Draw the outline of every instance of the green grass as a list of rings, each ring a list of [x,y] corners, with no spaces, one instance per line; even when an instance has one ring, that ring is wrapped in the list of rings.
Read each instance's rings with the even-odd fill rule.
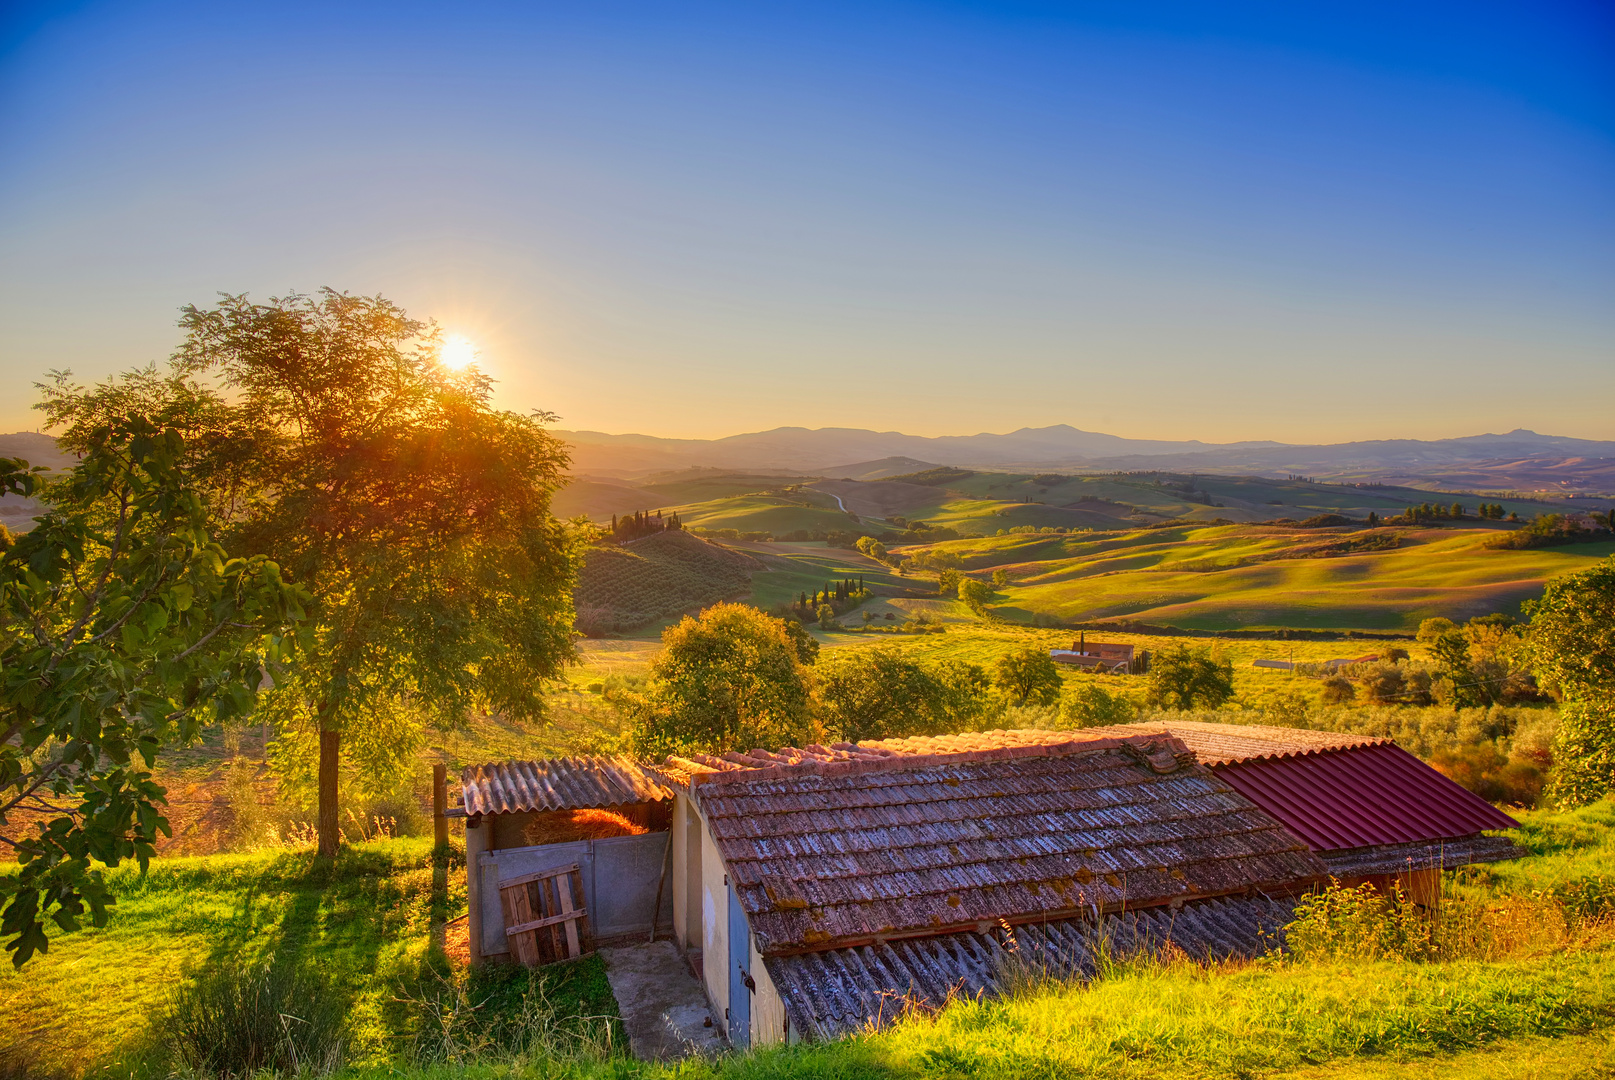
[[[1612,542],[1520,551],[1497,551],[1483,546],[1492,529],[1398,529],[1399,548],[1317,558],[1277,558],[1298,547],[1341,542],[1355,537],[1349,533],[1233,525],[1171,528],[1089,535],[1017,535],[950,541],[933,547],[960,555],[967,569],[1005,568],[1012,578],[991,609],[1004,618],[1026,622],[1038,613],[1075,621],[1126,619],[1197,629],[1347,629],[1412,631],[1422,619],[1440,615],[1458,619],[1494,611],[1517,612],[1521,601],[1538,594],[1548,578],[1587,568],[1615,552]]]
[[[1078,1077],[1177,1080],[1230,1077],[1404,1075],[1404,1069],[1449,1076],[1531,1075],[1529,1061],[1586,1064],[1609,1060],[1608,1032],[1615,1003],[1615,972],[1605,949],[1529,961],[1430,965],[1383,963],[1311,967],[1257,964],[1227,969],[1143,966],[1082,987],[1054,987],[1007,1000],[956,1002],[936,1017],[916,1016],[884,1032],[825,1044],[773,1049],[673,1069],[618,1061],[557,1063],[533,1071],[474,1069],[453,1076],[491,1077],[516,1075],[717,1078],[831,1078]]]
[[[442,949],[447,922],[465,909],[463,857],[433,861],[430,840],[415,838],[349,845],[334,864],[320,864],[310,850],[272,850],[249,854],[158,860],[144,879],[129,866],[108,873],[117,900],[109,927],[54,937],[49,952],[18,973],[7,965],[0,973],[0,1061],[27,1057],[36,1072],[167,1075],[159,1028],[168,996],[186,971],[228,958],[257,959],[271,952],[313,964],[344,1000],[351,1030],[350,1057],[358,1063],[391,1061],[420,1020],[405,998],[432,990],[449,971]],[[586,1015],[616,1014],[598,960],[555,970],[548,993],[562,1013]],[[496,980],[483,993],[509,996]]]

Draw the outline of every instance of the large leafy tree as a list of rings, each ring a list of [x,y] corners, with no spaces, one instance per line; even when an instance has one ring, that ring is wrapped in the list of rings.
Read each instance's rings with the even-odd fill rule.
[[[1599,799],[1615,787],[1615,556],[1591,569],[1550,580],[1541,599],[1525,604],[1530,620],[1526,636],[1528,654],[1541,684],[1562,699],[1551,797],[1562,806],[1582,805]]]
[[[31,821],[33,834],[3,841],[14,848],[20,872],[0,877],[0,932],[18,967],[48,946],[44,920],[75,931],[87,905],[95,926],[104,925],[113,899],[95,863],[111,866],[133,857],[144,870],[159,832],[170,832],[160,810],[165,794],[151,773],[160,750],[195,738],[202,723],[236,717],[250,709],[263,674],[284,659],[288,643],[280,634],[300,615],[301,596],[264,557],[230,558],[214,540],[179,435],[140,418],[109,416],[110,423],[79,431],[80,464],[50,483],[19,461],[0,460],[0,492],[41,495],[53,509],[0,557],[0,825]]]
[[[908,658],[890,645],[848,650],[819,665],[817,693],[825,726],[849,741],[947,733],[974,728],[987,709],[989,681],[981,667],[956,661],[928,664]]]
[[[824,733],[814,707],[811,672],[784,621],[743,604],[725,603],[708,608],[697,617],[686,617],[663,633],[663,651],[653,660],[643,694],[621,695],[617,701],[631,716],[634,748],[648,754],[695,751],[718,754],[732,749],[776,748],[822,741]]]
[[[281,755],[303,748],[316,760],[320,853],[334,856],[338,845],[338,777],[345,737],[372,768],[400,767],[418,742],[422,722],[456,725],[480,709],[526,720],[543,716],[543,686],[572,656],[572,593],[579,539],[551,515],[550,500],[568,465],[563,445],[543,428],[548,414],[517,415],[490,406],[490,381],[474,367],[457,373],[440,362],[440,333],[386,300],[325,291],[315,297],[294,295],[259,304],[231,295],[211,309],[186,308],[181,323],[188,334],[168,373],[139,375],[86,392],[59,385],[45,403],[53,424],[65,424],[70,447],[111,401],[133,394],[190,429],[197,473],[208,477],[232,551],[273,556],[312,595],[311,634],[294,672],[278,680],[265,705],[289,734]]]
[[[1052,706],[1059,702],[1063,685],[1058,669],[1048,650],[1032,645],[1027,645],[1000,656],[994,664],[993,682],[1012,706],[1021,706],[1029,704]]]
[[[1190,710],[1198,707],[1216,709],[1234,696],[1234,682],[1231,662],[1215,659],[1208,650],[1177,646],[1159,651],[1152,656],[1149,667],[1148,700],[1151,705],[1177,710]]]

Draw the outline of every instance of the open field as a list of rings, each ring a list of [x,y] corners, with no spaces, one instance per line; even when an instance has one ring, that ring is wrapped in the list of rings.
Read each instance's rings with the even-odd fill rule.
[[[1023,526],[1105,529],[1124,527],[1129,520],[1215,519],[1249,522],[1337,513],[1362,518],[1372,511],[1387,517],[1428,501],[1465,503],[1472,513],[1478,497],[1435,494],[1426,490],[1371,484],[1330,484],[1311,481],[1166,473],[1047,474],[959,470],[963,475],[940,484],[915,483],[899,479],[849,480],[713,472],[638,483],[583,478],[557,496],[557,509],[565,516],[584,512],[598,520],[637,509],[677,510],[687,523],[713,529],[733,528],[743,532],[845,529],[850,520],[813,514],[811,509],[840,510],[830,495],[839,496],[845,508],[878,528],[896,517],[952,527],[966,534],[990,535],[1001,529]],[[1487,495],[1523,518],[1567,509],[1564,502]],[[1596,509],[1603,503],[1586,503],[1579,508]]]
[[[1097,536],[1019,535],[947,542],[933,547],[959,555],[967,569],[1004,568],[1012,578],[991,610],[1002,617],[1027,622],[1037,613],[1072,621],[1125,619],[1197,629],[1353,629],[1412,632],[1422,619],[1439,615],[1459,619],[1495,611],[1517,613],[1520,601],[1538,594],[1548,578],[1588,568],[1615,551],[1612,541],[1528,550],[1495,550],[1483,546],[1494,531],[1486,528],[1404,528],[1371,531],[1294,529],[1238,525],[1153,529]],[[1327,549],[1394,541],[1396,548],[1335,553]]]

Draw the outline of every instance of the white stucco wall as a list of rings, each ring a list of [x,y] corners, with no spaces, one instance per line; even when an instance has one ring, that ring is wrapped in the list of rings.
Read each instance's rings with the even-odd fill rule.
[[[707,828],[700,828],[701,848],[701,918],[704,979],[715,1019],[725,1016],[728,1000],[729,954],[727,936],[727,889],[723,862]]]
[[[782,1000],[753,942],[750,946],[750,957],[748,969],[756,985],[752,998],[751,1014],[752,1024],[752,1046],[761,1046],[784,1041],[786,1036],[786,1017]]]

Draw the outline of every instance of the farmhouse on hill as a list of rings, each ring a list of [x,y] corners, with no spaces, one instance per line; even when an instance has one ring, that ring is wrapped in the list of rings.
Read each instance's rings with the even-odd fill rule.
[[[1054,974],[1092,974],[1098,953],[1173,947],[1199,959],[1261,954],[1280,942],[1298,895],[1330,878],[1400,885],[1418,901],[1433,893],[1442,868],[1516,856],[1512,843],[1484,832],[1515,827],[1514,821],[1385,739],[1288,729],[1173,722],[1066,731],[1001,731],[669,758],[652,766],[614,757],[474,767],[463,775],[474,959],[512,955],[510,924],[541,927],[562,947],[555,915],[537,919],[509,911],[510,884],[574,867],[597,937],[671,929],[734,1046],[833,1037],[887,1021],[912,1004],[938,1004],[953,994],[999,993],[1026,962]],[[648,830],[641,834],[532,845],[536,822],[586,808],[610,808]]]
[[[1143,674],[1147,664],[1148,652],[1135,657],[1135,647],[1130,644],[1104,643],[1088,643],[1084,632],[1069,650],[1055,649],[1050,651],[1051,658],[1057,662],[1083,668],[1111,673],[1132,674]]]

